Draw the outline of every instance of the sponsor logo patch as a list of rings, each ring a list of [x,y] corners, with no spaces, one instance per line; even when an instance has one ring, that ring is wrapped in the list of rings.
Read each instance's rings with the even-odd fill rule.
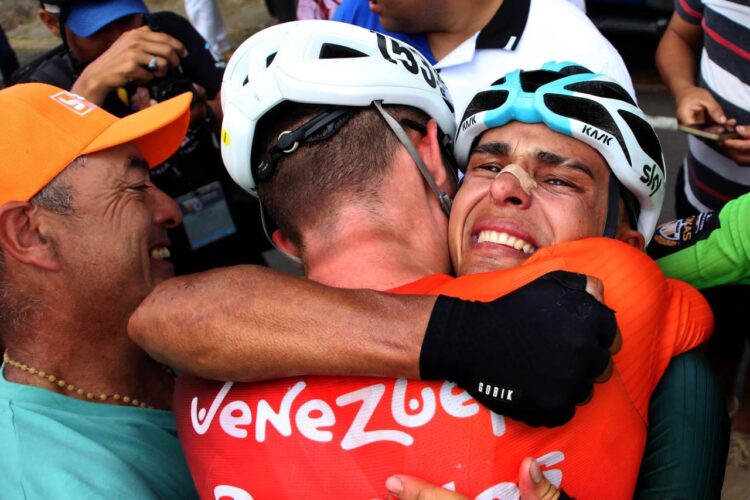
[[[719,220],[715,213],[707,212],[698,215],[668,222],[657,227],[654,237],[655,242],[666,247],[673,247],[681,245],[688,245],[694,241],[699,241],[705,238],[715,229],[719,226]]]
[[[663,173],[659,167],[655,164],[651,165],[646,164],[643,168],[643,175],[638,179],[650,188],[649,196],[653,196],[656,191],[660,188],[663,182]]]
[[[63,106],[67,109],[81,116],[84,116],[96,108],[96,105],[86,100],[85,98],[73,93],[66,91],[61,91],[49,97]]]

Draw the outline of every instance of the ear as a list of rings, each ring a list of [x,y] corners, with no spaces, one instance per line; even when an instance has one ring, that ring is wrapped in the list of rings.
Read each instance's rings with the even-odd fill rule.
[[[271,238],[273,242],[281,251],[297,258],[301,260],[301,252],[299,248],[288,238],[278,229],[272,233]]]
[[[627,211],[624,201],[620,198],[619,205],[619,222],[615,238],[639,250],[644,250],[645,246],[645,239],[643,235],[635,229],[633,229]]]
[[[59,17],[43,9],[39,9],[39,17],[41,21],[47,28],[55,37],[60,37],[60,32]]]
[[[450,166],[444,164],[438,137],[438,127],[436,121],[431,119],[427,124],[427,134],[413,137],[415,146],[438,187],[442,191],[453,197],[456,191],[456,181],[449,172]]]
[[[59,260],[50,239],[45,236],[40,223],[39,210],[26,202],[10,202],[0,206],[0,246],[8,256],[26,265],[33,266],[49,271],[59,271],[61,267]]]
[[[641,233],[635,230],[625,226],[621,226],[618,230],[616,235],[616,239],[634,247],[639,250],[644,250],[645,246],[645,239]]]

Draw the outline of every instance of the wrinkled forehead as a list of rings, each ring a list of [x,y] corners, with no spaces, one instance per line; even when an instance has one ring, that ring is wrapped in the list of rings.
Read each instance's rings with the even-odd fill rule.
[[[541,153],[585,164],[595,171],[601,170],[605,172],[610,169],[600,153],[586,143],[554,131],[545,125],[537,123],[531,124],[519,122],[512,122],[503,126],[487,130],[481,135],[473,146],[469,158],[469,163],[479,155],[487,155],[506,156],[510,159],[521,157],[533,157]]]
[[[70,174],[65,177],[73,186],[90,187],[98,185],[115,186],[129,180],[147,177],[149,169],[148,164],[134,144],[128,143],[93,153],[79,158],[66,168],[64,172]]]

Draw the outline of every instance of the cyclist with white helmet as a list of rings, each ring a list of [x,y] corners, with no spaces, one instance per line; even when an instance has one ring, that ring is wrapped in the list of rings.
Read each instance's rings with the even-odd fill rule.
[[[493,274],[455,280],[438,275],[399,289],[482,298],[500,295],[548,270],[570,267],[572,271],[601,273],[606,286],[624,282],[635,288],[643,281],[631,269],[643,269],[655,295],[652,301],[633,303],[633,294],[607,290],[610,305],[628,307],[620,313],[630,339],[619,356],[624,362],[620,375],[603,386],[604,395],[579,411],[572,423],[558,430],[533,429],[509,420],[494,420],[474,403],[465,415],[449,402],[459,395],[447,385],[408,382],[422,388],[423,406],[409,404],[410,410],[400,415],[397,400],[404,397],[405,381],[299,379],[253,386],[217,385],[184,378],[177,395],[177,412],[188,457],[202,492],[214,491],[218,481],[254,495],[344,494],[375,495],[386,475],[371,464],[425,464],[434,472],[433,479],[448,482],[454,473],[457,486],[477,495],[485,488],[510,487],[501,482],[526,454],[536,454],[556,480],[581,495],[603,492],[616,475],[615,497],[631,495],[645,438],[645,414],[648,396],[671,355],[704,339],[710,322],[706,306],[694,290],[664,280],[642,254],[612,240],[572,242],[548,251],[541,246],[608,232],[643,245],[625,217],[614,214],[621,196],[606,196],[616,192],[607,165],[594,148],[569,138],[575,153],[562,149],[514,157],[512,164],[481,165],[467,172],[464,189],[482,179],[518,191],[504,201],[510,211],[525,209],[532,197],[538,219],[544,222],[543,206],[567,201],[573,228],[570,233],[551,231],[528,231],[517,220],[515,229],[490,221],[475,234],[461,234],[470,244],[462,257],[475,255],[471,244],[519,261],[533,254],[532,263],[516,268],[527,275]],[[376,56],[387,62],[372,77],[383,78],[393,67],[430,85],[435,74],[406,47],[375,34],[328,27],[325,31],[300,24],[252,39],[238,53],[246,72],[226,76],[239,84],[224,87],[225,124],[224,157],[235,180],[256,191],[281,230],[273,233],[277,244],[303,257],[308,275],[324,283],[353,287],[363,284],[384,289],[413,280],[416,274],[446,270],[433,237],[445,234],[445,193],[452,189],[441,159],[437,113],[415,114],[413,110],[348,102],[349,109],[338,103],[353,93],[356,73],[335,73],[334,60],[357,63],[359,72]],[[488,361],[488,349],[469,348],[443,332],[430,336],[428,330],[421,365],[423,378],[453,377],[475,397],[514,403],[525,396],[511,386],[452,372],[436,359],[448,352],[470,355],[479,367]],[[283,437],[268,429],[266,409],[280,406],[282,413],[296,410],[295,425],[273,424]],[[377,145],[353,165],[365,179],[365,189],[351,180],[348,146],[358,151],[374,140]],[[474,315],[442,315],[448,325],[469,333],[482,325]],[[590,450],[580,432],[621,435],[597,453]],[[648,210],[660,205],[658,183],[640,202],[646,206],[638,226],[648,233]],[[547,315],[537,314],[531,327],[514,342],[540,341]],[[290,459],[297,476],[275,481],[274,455]],[[656,166],[653,151],[626,143],[634,170],[643,157]],[[583,123],[602,143],[614,143],[615,133],[595,123]],[[575,285],[549,303],[543,300],[550,289],[537,286],[545,311],[575,294]],[[666,324],[662,314],[688,302],[693,306],[673,324]],[[470,310],[473,305],[439,297],[443,312]],[[302,80],[321,78],[291,100],[284,92]],[[313,100],[328,80],[340,85],[321,102]],[[527,298],[512,291],[507,297],[510,308],[522,308]],[[392,400],[390,420],[379,403],[385,389]],[[549,70],[532,74],[555,81],[570,75]],[[437,444],[449,460],[426,462]],[[348,479],[347,485],[328,477],[333,466]],[[479,136],[473,114],[461,128]],[[380,138],[366,123],[389,124]],[[359,401],[370,410],[353,414],[349,405]],[[385,153],[390,165],[385,176],[377,153]],[[417,92],[409,102],[384,100],[384,104],[420,104]],[[200,461],[206,445],[213,449],[211,463]],[[633,105],[622,108],[642,121],[642,113]],[[622,173],[621,182],[629,189],[636,183]],[[414,254],[430,264],[414,268]],[[564,170],[549,178],[540,174],[555,168]],[[217,410],[222,413],[221,425],[211,425]],[[441,408],[436,410],[434,391],[440,391]],[[356,36],[371,43],[351,47]],[[225,461],[230,457],[243,463],[239,469]],[[601,311],[593,300],[584,309]],[[391,131],[403,141],[403,149],[391,137]],[[368,423],[377,428],[394,430],[366,431]],[[372,83],[376,95],[388,95]],[[499,104],[500,91],[489,97]],[[313,54],[319,64],[306,65]],[[322,417],[307,414],[315,407]],[[320,445],[333,440],[337,446]]]
[[[309,276],[328,284],[346,287],[385,289],[431,273],[450,271],[446,242],[447,216],[455,186],[451,141],[456,129],[451,104],[443,84],[430,65],[414,50],[382,35],[339,23],[310,21],[273,27],[253,36],[238,49],[228,65],[222,92],[224,113],[222,154],[229,173],[244,189],[256,194],[278,228],[272,239],[289,253],[302,258]],[[591,329],[592,338],[582,339],[567,355],[581,357],[579,366],[567,368],[569,378],[562,380],[548,372],[555,381],[524,383],[530,372],[509,359],[501,368],[489,362],[477,369],[485,378],[513,380],[513,385],[523,386],[527,401],[509,407],[501,402],[485,402],[495,409],[534,425],[558,425],[569,418],[574,406],[590,389],[591,380],[605,368],[612,331],[611,318],[583,319],[562,310],[554,312],[555,325],[570,325],[571,330]],[[335,240],[329,234],[317,245],[303,234],[346,209],[351,212],[361,204],[360,211],[376,213],[369,233],[363,221],[354,225],[364,236],[353,241],[349,235],[334,255],[329,251]],[[379,242],[391,240],[388,259],[366,273],[330,277],[343,260],[367,262]],[[467,360],[472,353],[457,351],[454,360],[439,369],[426,362],[423,370],[440,371],[433,376],[468,382]],[[517,343],[518,333],[527,331],[528,309],[502,326],[493,325],[493,334],[508,327],[507,342]],[[416,202],[399,191],[401,182],[414,192],[421,179],[425,184],[425,199],[414,208],[406,204]],[[559,352],[544,353],[533,347],[545,366],[559,366]],[[496,360],[508,349],[500,340],[494,348]],[[412,163],[417,167],[394,167],[395,159]],[[496,318],[500,310],[492,310],[481,317]],[[327,269],[325,278],[316,276],[317,268]],[[436,324],[430,336],[444,335]],[[461,338],[472,333],[455,331]],[[384,196],[396,198],[386,205]]]
[[[451,211],[450,243],[455,269],[459,276],[519,264],[529,257],[503,248],[509,245],[525,251],[569,238],[592,222],[605,234],[641,247],[644,238],[627,227],[631,225],[648,238],[653,234],[664,186],[650,172],[663,173],[661,151],[656,136],[628,95],[608,78],[569,64],[548,64],[540,71],[514,71],[474,97],[460,123],[456,141],[456,157],[466,174]],[[681,377],[671,373],[670,388],[701,394],[701,402],[683,401],[663,388],[656,402],[661,413],[648,415],[650,423],[658,426],[658,432],[648,434],[651,453],[641,474],[635,496],[646,499],[669,492],[694,494],[701,498],[716,496],[721,485],[721,455],[726,453],[725,436],[727,428],[719,389],[713,380],[695,367],[706,369],[699,359],[689,362],[685,358],[676,363],[676,370],[685,370]],[[720,458],[703,460],[695,469],[694,461],[680,458],[691,445],[675,434],[687,428],[703,430],[690,438],[715,451]],[[631,379],[633,367],[626,361],[636,344],[624,332],[624,349],[614,358],[624,380]],[[590,204],[594,181],[599,182],[601,194],[609,190],[607,209],[594,210]],[[688,422],[681,421],[685,409],[695,407],[719,417],[720,423],[689,417]],[[561,153],[577,148],[576,141],[590,145],[594,157],[565,158]],[[405,477],[400,485],[406,491],[398,498],[419,498],[412,478]],[[618,497],[623,491],[613,479],[607,497]],[[608,169],[615,173],[604,183],[600,174]],[[586,428],[580,439],[588,440],[591,428]],[[442,491],[445,499],[463,497]],[[704,479],[689,478],[689,474],[702,475]],[[590,218],[580,214],[584,209],[590,212]],[[641,378],[635,385],[649,385]],[[619,475],[626,474],[626,460]],[[580,223],[564,224],[566,218]],[[629,219],[631,224],[621,224],[623,218]]]
[[[659,141],[628,94],[610,79],[589,72],[579,66],[555,63],[535,72],[514,71],[474,97],[463,116],[456,139],[456,155],[459,165],[466,165],[466,173],[451,215],[451,252],[457,274],[473,273],[511,265],[524,260],[495,245],[481,244],[507,238],[487,221],[487,197],[495,204],[514,203],[524,224],[509,226],[523,235],[523,245],[546,246],[550,237],[562,239],[560,222],[576,211],[560,199],[577,190],[584,194],[593,180],[590,166],[571,164],[567,177],[549,178],[551,168],[565,164],[560,156],[544,152],[564,135],[591,146],[610,169],[608,207],[599,221],[604,234],[640,246],[653,235],[661,206],[664,187],[664,169]],[[721,393],[704,360],[694,352],[678,360],[651,402],[655,407],[648,417],[654,428],[649,430],[649,454],[640,474],[637,494],[640,499],[672,492],[677,496],[711,497],[719,494],[726,444],[727,422],[723,411]],[[720,252],[724,255],[741,254],[742,244],[726,244],[732,233],[716,231],[697,255],[690,248],[664,259],[667,271],[702,285],[724,279],[745,279],[742,270],[725,264],[711,246],[720,241],[724,249],[735,248],[736,252]],[[534,207],[526,206],[533,198],[546,201],[548,213],[556,202],[556,232],[550,236]],[[700,465],[687,458],[700,449],[712,449],[718,458],[701,461]],[[703,430],[688,442],[679,434],[687,428]],[[519,178],[515,189],[511,177],[493,175],[504,167]],[[616,225],[625,216],[640,235]],[[700,404],[679,394],[701,394]],[[581,230],[581,226],[568,226],[567,231]],[[713,416],[705,420],[700,414],[705,411]],[[596,220],[596,209],[588,220]],[[622,352],[615,359],[626,357]]]
[[[362,108],[374,107],[397,138],[404,145],[446,213],[450,210],[449,196],[440,189],[414,150],[403,128],[413,126],[412,120],[399,125],[383,107],[390,105],[408,106],[420,110],[436,121],[441,150],[446,152],[455,131],[455,121],[452,104],[442,81],[429,63],[415,51],[383,35],[350,28],[339,23],[325,23],[325,32],[319,23],[298,23],[265,30],[246,41],[232,58],[225,71],[222,99],[225,115],[222,152],[227,169],[237,183],[251,193],[257,194],[258,185],[275,175],[276,164],[299,146],[328,139]],[[259,122],[285,102],[329,107],[304,124],[278,138],[269,150],[260,153],[253,148]],[[451,164],[445,164],[448,189],[453,190],[454,172]]]
[[[586,144],[598,152],[613,175],[609,176],[607,217],[602,234],[608,237],[615,237],[619,221],[619,197],[622,196],[630,221],[644,239],[650,240],[660,213],[664,196],[665,178],[664,160],[658,138],[641,111],[624,88],[611,78],[571,63],[547,63],[538,71],[514,71],[501,78],[488,89],[478,92],[470,102],[460,122],[456,138],[455,153],[459,165],[467,165],[476,142],[488,130],[502,127],[511,122],[542,124],[553,132],[570,137]]]
[[[456,158],[468,171],[454,204],[451,217],[452,253],[457,274],[478,272],[512,264],[519,257],[480,245],[499,236],[483,228],[471,237],[471,224],[485,208],[478,199],[488,193],[494,204],[509,204],[528,212],[531,196],[540,197],[560,196],[562,190],[586,188],[579,183],[573,187],[567,179],[554,178],[554,187],[546,186],[543,179],[551,180],[544,163],[560,164],[561,160],[543,149],[525,146],[541,135],[528,124],[543,123],[548,129],[541,136],[545,147],[555,142],[550,129],[593,146],[615,175],[610,177],[610,203],[604,231],[608,236],[624,237],[621,229],[616,232],[611,224],[623,210],[644,235],[653,234],[663,185],[653,173],[663,172],[659,143],[639,110],[633,110],[631,98],[608,80],[576,66],[549,64],[540,72],[513,72],[475,96],[458,127]],[[663,388],[650,404],[659,406],[653,413],[649,408],[649,424],[658,428],[649,431],[649,446],[635,494],[635,498],[676,497],[714,498],[720,493],[728,429],[721,393],[715,381],[695,368],[708,369],[701,357],[691,364],[682,356],[669,376],[668,386],[690,394],[688,400]],[[702,287],[729,282],[747,283],[749,255],[740,228],[746,227],[750,209],[749,196],[733,201],[720,215],[708,213],[659,226],[656,244],[662,269]],[[431,486],[407,476],[399,476],[400,498],[417,498],[429,492],[431,498],[458,499],[463,496]],[[537,229],[537,237],[528,232],[531,245],[546,236],[528,213],[523,222]],[[612,193],[626,188],[620,208],[612,204]],[[697,461],[690,457],[703,447],[713,450]],[[687,429],[702,430],[686,439],[678,435]],[[519,156],[532,173],[518,170]],[[587,170],[584,179],[593,172],[584,165],[570,165]],[[687,240],[692,236],[698,243],[692,247]],[[698,416],[706,411],[714,415],[709,418]],[[621,353],[615,359],[622,360],[627,354]],[[700,442],[690,453],[686,450]],[[481,225],[489,225],[485,217]]]

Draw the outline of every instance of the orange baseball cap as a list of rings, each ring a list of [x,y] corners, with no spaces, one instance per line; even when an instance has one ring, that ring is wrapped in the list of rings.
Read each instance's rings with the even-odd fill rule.
[[[0,91],[0,162],[0,205],[10,201],[28,201],[77,157],[132,142],[152,168],[174,154],[182,141],[189,126],[191,93],[186,93],[123,118],[116,117],[80,96],[50,85],[37,83],[15,85]]]

